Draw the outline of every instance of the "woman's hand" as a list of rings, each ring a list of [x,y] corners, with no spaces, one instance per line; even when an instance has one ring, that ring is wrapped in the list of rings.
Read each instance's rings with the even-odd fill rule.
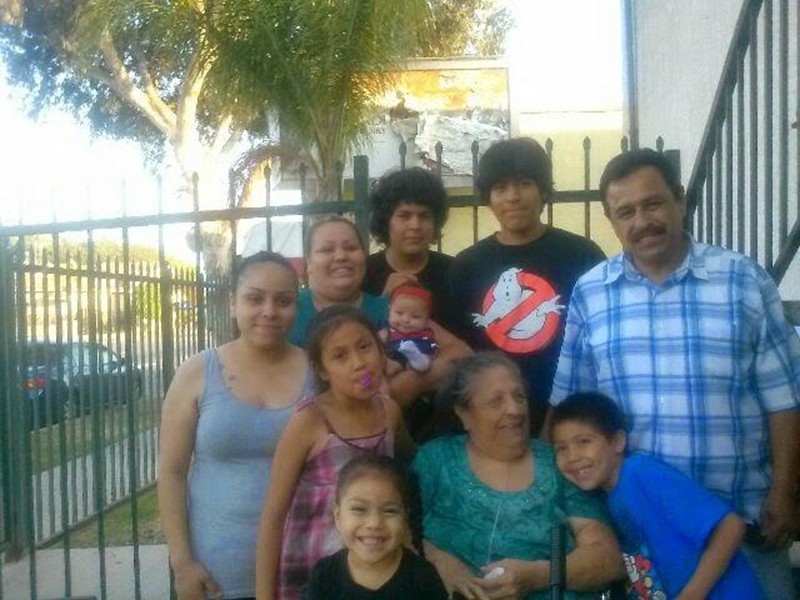
[[[177,595],[179,600],[206,600],[207,598],[218,599],[222,598],[223,594],[221,589],[207,570],[200,562],[192,560],[178,566],[173,567],[173,571],[175,576],[175,584]]]
[[[504,559],[484,566],[483,571],[486,575],[499,568],[503,569],[502,574],[489,578],[485,577],[477,582],[478,584],[489,599],[518,600],[522,598],[531,591],[546,588],[549,569],[548,561],[527,561],[515,559]]]
[[[465,577],[454,580],[452,590],[445,584],[446,588],[453,594],[459,594],[468,600],[492,600],[493,596],[489,596],[482,586],[482,579],[476,577],[470,573]]]
[[[423,540],[426,558],[434,565],[449,594],[460,593],[469,600],[489,600],[476,583],[477,579],[467,565],[451,554],[440,549],[427,540]]]
[[[465,343],[433,321],[430,320],[429,324],[439,345],[439,349],[436,354],[429,370],[423,373],[419,373],[410,369],[406,369],[390,378],[390,396],[403,408],[408,406],[421,394],[430,392],[435,393],[439,388],[442,382],[452,369],[454,361],[472,354],[472,350]]]

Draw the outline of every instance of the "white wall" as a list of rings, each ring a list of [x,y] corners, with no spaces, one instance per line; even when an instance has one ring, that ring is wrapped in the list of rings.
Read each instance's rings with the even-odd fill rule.
[[[654,146],[658,135],[664,138],[666,148],[680,150],[683,182],[688,183],[704,131],[743,0],[634,0],[633,5],[635,71],[639,116],[640,146]],[[790,121],[797,119],[793,112],[798,108],[798,92],[797,73],[798,55],[797,4],[790,2],[789,29],[789,93]],[[792,131],[789,146],[789,227],[797,220],[800,188],[797,157],[799,143],[796,132]],[[769,176],[774,186],[775,222],[777,228],[778,160],[778,119],[777,110],[778,72],[775,64],[774,77],[774,167]],[[797,256],[779,288],[784,299],[800,300],[800,256]],[[767,178],[762,155],[759,162],[759,214],[763,221],[764,182]],[[763,85],[763,19],[759,25],[759,85]],[[764,96],[759,96],[759,146],[762,153],[765,143],[763,135]],[[778,44],[779,3],[775,3],[773,32],[775,48]],[[762,233],[758,241],[761,262],[766,241]],[[745,115],[751,112],[747,103]]]
[[[635,53],[640,135],[640,146],[654,146],[658,135],[664,136],[666,148],[680,148],[684,179],[688,179],[711,107],[742,0],[635,0],[633,4]]]

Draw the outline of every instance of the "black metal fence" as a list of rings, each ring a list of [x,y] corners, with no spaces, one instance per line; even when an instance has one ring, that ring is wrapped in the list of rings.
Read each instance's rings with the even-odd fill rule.
[[[800,4],[788,0],[748,0],[743,3],[695,165],[687,189],[691,230],[697,239],[748,254],[767,269],[778,282],[782,280],[800,247],[800,106],[790,108],[789,97],[800,102]]]
[[[266,244],[272,244],[272,218],[291,214],[305,218],[327,213],[352,214],[362,233],[367,229],[367,197],[370,185],[367,157],[355,157],[353,199],[291,206],[238,207],[231,196],[228,209],[193,211],[81,221],[0,227],[0,486],[0,548],[4,565],[0,583],[0,598],[94,595],[101,598],[162,598],[167,594],[166,551],[142,544],[139,502],[150,501],[150,489],[156,481],[160,408],[164,392],[177,365],[197,351],[229,340],[228,283],[220,276],[212,276],[197,251],[194,265],[176,265],[168,260],[164,242],[167,229],[175,225],[194,226],[194,248],[203,248],[202,226],[223,223],[233,235],[230,256],[237,254],[235,231],[240,220],[260,219],[266,229]],[[556,192],[546,210],[545,221],[556,223],[559,204],[578,206],[585,222],[572,227],[592,236],[592,206],[600,200],[592,188],[592,148],[588,137],[583,146],[584,189]],[[158,228],[158,257],[154,263],[133,260],[130,233],[137,228]],[[482,207],[474,193],[451,196],[452,207],[471,212],[471,242],[478,240]],[[120,549],[110,539],[111,517],[127,507],[128,548]],[[101,230],[117,231],[120,242],[117,256],[102,255],[96,238]],[[90,549],[73,548],[73,540],[89,522],[92,528]],[[442,155],[439,149],[433,169],[441,170]],[[67,237],[81,234],[82,242],[67,241]],[[544,147],[553,154],[553,142],[548,140]],[[473,145],[474,164],[478,159],[478,147]]]
[[[135,516],[137,494],[156,482],[160,407],[163,391],[175,366],[197,351],[205,341],[214,345],[228,337],[227,284],[218,280],[207,281],[192,267],[173,268],[165,261],[159,265],[136,263],[124,257],[96,257],[91,228],[84,253],[61,252],[58,232],[51,235],[49,248],[38,251],[29,245],[27,236],[4,237],[0,266],[3,283],[1,356],[3,368],[2,503],[4,511],[2,538],[6,559],[15,558],[29,549],[59,542],[64,550],[64,594],[71,594],[70,531],[90,520],[96,522],[98,547],[105,548],[104,517],[107,510],[122,502],[129,502]],[[37,577],[36,553],[30,553],[30,586],[35,589]],[[131,524],[134,553],[138,551],[136,522]],[[100,577],[107,569],[103,552],[99,556]]]

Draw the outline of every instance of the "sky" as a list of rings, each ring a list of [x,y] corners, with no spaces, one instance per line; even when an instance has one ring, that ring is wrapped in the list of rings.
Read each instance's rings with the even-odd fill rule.
[[[33,121],[26,116],[21,95],[7,87],[0,71],[0,163],[4,175],[0,179],[0,224],[37,223],[115,216],[122,214],[152,214],[158,211],[157,187],[152,173],[144,166],[142,154],[135,143],[93,138],[86,128],[64,113],[52,111]],[[619,0],[507,0],[516,24],[507,39],[506,57],[516,106],[533,112],[559,110],[620,110],[622,105],[622,69]],[[171,236],[175,253],[190,257],[179,236]],[[152,233],[141,232],[143,241],[152,239]],[[187,207],[171,207],[175,210],[191,210]]]
[[[511,71],[512,83],[517,82],[516,101],[526,107],[539,111],[621,109],[623,93],[622,78],[623,69],[622,56],[620,0],[513,0],[508,3],[513,12],[516,25],[507,38],[507,59]]]

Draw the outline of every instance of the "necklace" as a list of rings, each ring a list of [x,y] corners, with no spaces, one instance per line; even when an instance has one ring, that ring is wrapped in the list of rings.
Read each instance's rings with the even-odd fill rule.
[[[497,503],[496,512],[491,532],[489,538],[487,553],[485,564],[490,564],[492,560],[493,544],[501,511],[505,497],[501,494]],[[502,492],[507,492],[510,480],[510,466],[505,465],[505,479]]]

